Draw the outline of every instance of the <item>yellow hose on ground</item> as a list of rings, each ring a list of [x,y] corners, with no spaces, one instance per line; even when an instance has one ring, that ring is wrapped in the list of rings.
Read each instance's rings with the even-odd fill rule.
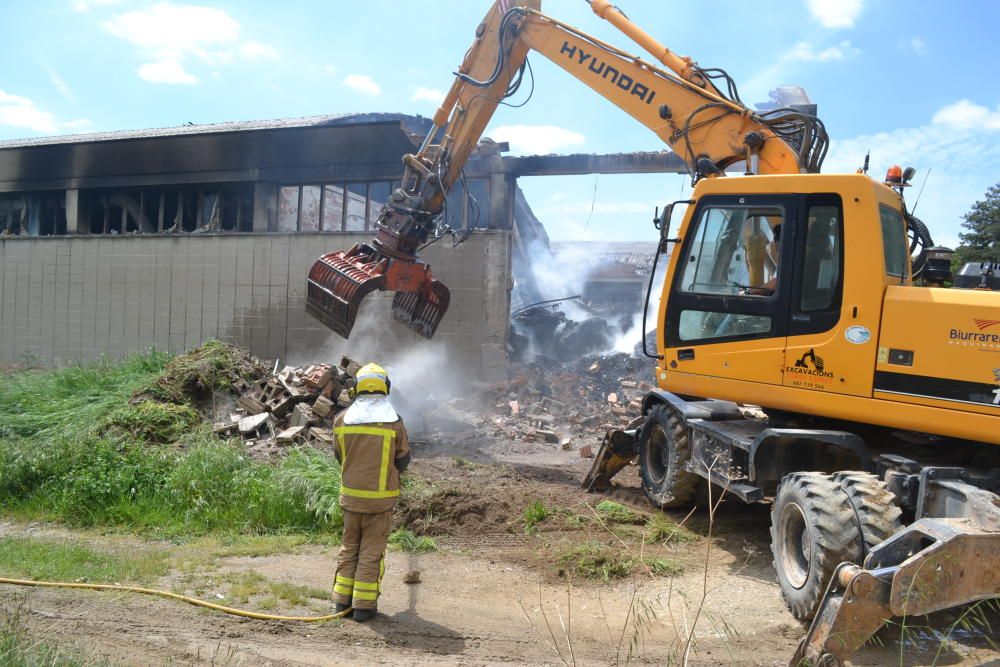
[[[129,592],[155,596],[175,600],[229,614],[261,620],[270,620],[313,623],[322,622],[343,618],[353,610],[350,608],[338,613],[319,616],[285,616],[255,612],[224,606],[192,597],[161,590],[130,586],[125,586],[109,584],[97,584],[25,580],[0,577],[0,584],[37,587],[79,589]]]

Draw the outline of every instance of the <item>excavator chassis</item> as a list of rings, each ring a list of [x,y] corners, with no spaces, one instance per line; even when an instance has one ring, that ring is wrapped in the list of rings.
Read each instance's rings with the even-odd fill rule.
[[[872,548],[863,564],[840,563],[821,595],[810,628],[790,663],[791,667],[834,667],[842,663],[893,617],[919,615],[1000,596],[1000,467],[967,468],[925,464],[890,452],[872,450],[861,436],[847,431],[770,427],[766,421],[744,418],[734,403],[712,400],[687,400],[664,390],[653,390],[643,399],[644,416],[656,405],[664,405],[684,423],[688,447],[684,469],[703,478],[748,503],[769,499],[784,476],[797,471],[864,471],[882,479],[898,505],[917,519]],[[583,486],[588,491],[608,491],[615,474],[637,458],[641,467],[647,460],[642,426],[608,432]]]

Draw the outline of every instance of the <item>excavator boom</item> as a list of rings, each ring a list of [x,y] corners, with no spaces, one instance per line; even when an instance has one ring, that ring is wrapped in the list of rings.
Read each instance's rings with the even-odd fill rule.
[[[788,108],[758,115],[743,106],[729,77],[719,70],[704,70],[689,58],[679,57],[636,26],[606,0],[591,0],[594,13],[610,22],[655,57],[659,65],[640,59],[540,12],[540,0],[497,0],[487,13],[444,101],[434,116],[432,126],[416,154],[405,155],[403,180],[379,213],[374,241],[321,256],[309,272],[306,309],[339,335],[349,338],[363,298],[375,290],[395,292],[392,317],[423,337],[432,338],[449,305],[449,291],[416,256],[421,247],[440,231],[437,222],[447,196],[500,103],[518,89],[529,50],[537,51],[647,127],[684,158],[692,178],[715,177],[735,163],[746,160],[749,173],[779,174],[818,171],[826,150],[826,134],[819,120]],[[728,92],[724,95],[712,80],[726,79]]]

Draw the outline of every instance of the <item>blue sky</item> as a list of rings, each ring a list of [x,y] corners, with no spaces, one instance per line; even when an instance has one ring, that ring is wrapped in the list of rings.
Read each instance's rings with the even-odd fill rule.
[[[432,115],[488,4],[485,0],[381,0],[325,2],[78,0],[0,2],[0,23],[7,28],[0,47],[0,138],[364,111],[396,111]],[[834,142],[824,172],[854,171],[870,148],[874,174],[895,163],[917,167],[916,190],[931,171],[916,213],[929,224],[938,243],[956,244],[961,216],[1000,176],[1000,91],[994,33],[1000,22],[1000,2],[831,0],[686,3],[657,0],[617,0],[631,18],[674,51],[731,72],[747,102],[765,101],[768,90],[782,84],[801,84],[817,104]],[[510,142],[514,152],[610,152],[662,149],[657,137],[537,54],[531,58],[536,80],[533,98],[524,109],[500,108],[487,133]],[[530,202],[555,239],[652,240],[652,207],[687,192],[687,177],[668,175],[529,178],[521,181]],[[592,13],[584,0],[543,0],[543,11],[627,50],[639,52],[625,37]]]

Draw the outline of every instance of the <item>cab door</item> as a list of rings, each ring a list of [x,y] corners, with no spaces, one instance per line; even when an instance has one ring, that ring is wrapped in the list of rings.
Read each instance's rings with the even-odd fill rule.
[[[700,199],[679,252],[663,328],[666,349],[665,362],[673,371],[776,385],[782,385],[791,288],[791,263],[782,260],[793,256],[794,233],[801,203],[798,195],[708,195]]]

